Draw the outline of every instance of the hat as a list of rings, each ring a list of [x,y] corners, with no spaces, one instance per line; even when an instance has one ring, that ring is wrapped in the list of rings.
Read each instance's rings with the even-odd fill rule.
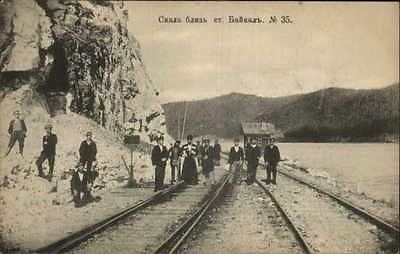
[[[86,134],[86,136],[92,136],[93,135],[91,131],[87,131]]]
[[[193,140],[193,135],[188,135],[187,138],[187,140]]]
[[[210,142],[210,139],[206,137],[202,140],[205,142]]]
[[[46,124],[44,128],[45,130],[50,129],[52,129],[53,125],[52,127],[52,124],[48,123],[50,124]]]

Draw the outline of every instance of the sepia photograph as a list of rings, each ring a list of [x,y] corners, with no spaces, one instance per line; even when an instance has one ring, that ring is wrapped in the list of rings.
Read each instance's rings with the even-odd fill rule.
[[[0,0],[0,253],[148,254],[248,254],[347,253],[400,254],[399,179],[399,67],[399,2],[203,1],[21,0]]]

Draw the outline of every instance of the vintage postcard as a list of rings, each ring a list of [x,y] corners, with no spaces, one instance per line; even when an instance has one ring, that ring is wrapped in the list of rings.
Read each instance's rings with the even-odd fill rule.
[[[313,2],[197,1],[0,0],[0,253],[247,253],[399,253],[399,2]]]

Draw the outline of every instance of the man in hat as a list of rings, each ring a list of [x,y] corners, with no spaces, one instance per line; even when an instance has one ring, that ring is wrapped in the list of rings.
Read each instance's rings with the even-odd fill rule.
[[[182,172],[182,177],[186,184],[194,185],[198,184],[197,168],[196,161],[196,156],[198,155],[198,151],[196,145],[192,143],[193,141],[193,136],[188,134],[187,139],[187,144],[185,144],[182,148],[183,165]]]
[[[256,178],[256,172],[261,154],[260,149],[257,145],[257,141],[255,138],[251,138],[251,144],[247,146],[245,156],[246,154],[247,168],[247,184],[249,185],[253,184]]]
[[[42,151],[39,157],[36,161],[36,163],[40,177],[45,177],[43,173],[42,165],[45,160],[49,161],[48,162],[49,168],[48,179],[50,182],[53,175],[53,174],[55,159],[57,140],[57,136],[53,133],[52,132],[52,125],[48,123],[45,127],[46,134],[43,136],[42,141]]]
[[[277,164],[279,163],[280,159],[280,153],[279,149],[275,144],[275,140],[276,139],[272,138],[269,140],[269,144],[266,147],[264,151],[264,160],[266,165],[267,175],[266,184],[276,184]],[[271,178],[271,172],[273,176],[273,178]]]
[[[96,144],[92,139],[92,133],[93,132],[89,131],[86,134],[86,139],[81,142],[79,150],[80,158],[80,163],[85,167],[88,172],[91,171],[93,163],[96,162],[97,148]]]
[[[234,141],[234,145],[235,146],[231,147],[228,159],[228,164],[229,162],[231,172],[234,172],[241,169],[242,162],[244,161],[244,153],[243,148],[239,146],[239,138],[235,138]],[[238,172],[239,174],[240,180],[242,177],[242,172]]]
[[[70,183],[71,193],[73,197],[73,200],[75,207],[79,207],[83,205],[82,199],[82,195],[81,194],[85,192],[87,187],[86,183],[86,179],[84,175],[84,169],[83,164],[79,163],[78,164],[72,171],[72,177]]]
[[[16,142],[17,140],[19,144],[19,152],[23,157],[24,140],[26,136],[27,130],[26,124],[25,123],[23,119],[21,119],[20,115],[20,111],[16,110],[14,113],[14,119],[11,120],[9,124],[8,132],[10,135],[9,143],[8,145],[8,149],[5,155],[6,156],[9,154]]]
[[[153,147],[152,153],[151,157],[153,166],[155,166],[155,187],[154,191],[157,191],[162,189],[164,184],[165,170],[166,165],[169,155],[167,148],[163,145],[164,138],[161,136],[157,138],[157,145]]]
[[[197,163],[198,167],[201,167],[202,166],[202,162],[201,155],[203,152],[203,148],[204,140],[202,137],[200,141],[200,139],[196,141],[196,145],[198,154],[199,156],[197,158]]]
[[[215,139],[214,144],[214,157],[215,165],[218,166],[220,165],[220,161],[221,155],[220,157],[221,151],[221,145],[219,143],[218,139]]]
[[[80,207],[90,202],[94,201],[98,201],[99,197],[93,197],[91,193],[92,186],[95,179],[98,175],[97,171],[87,171],[81,162],[76,167],[72,172],[72,176],[70,184],[72,194],[75,207]]]
[[[210,180],[213,185],[215,183],[214,164],[214,153],[212,145],[211,147],[209,138],[205,137],[203,141],[204,144],[201,156],[202,164],[202,172],[208,183]],[[210,178],[211,175],[211,179]]]
[[[169,151],[169,155],[171,171],[171,184],[175,183],[176,182],[175,177],[175,171],[177,174],[177,179],[181,179],[180,165],[180,155],[181,151],[180,144],[180,140],[176,140],[175,144],[171,147]]]

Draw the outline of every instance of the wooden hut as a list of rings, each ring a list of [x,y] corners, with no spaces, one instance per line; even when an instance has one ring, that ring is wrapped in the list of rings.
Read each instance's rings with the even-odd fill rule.
[[[270,138],[279,136],[279,132],[276,129],[273,124],[265,122],[243,122],[241,123],[242,129],[242,133],[244,137],[244,148],[249,143],[251,138],[256,138],[257,142],[260,147],[265,147],[268,143],[268,141]]]

